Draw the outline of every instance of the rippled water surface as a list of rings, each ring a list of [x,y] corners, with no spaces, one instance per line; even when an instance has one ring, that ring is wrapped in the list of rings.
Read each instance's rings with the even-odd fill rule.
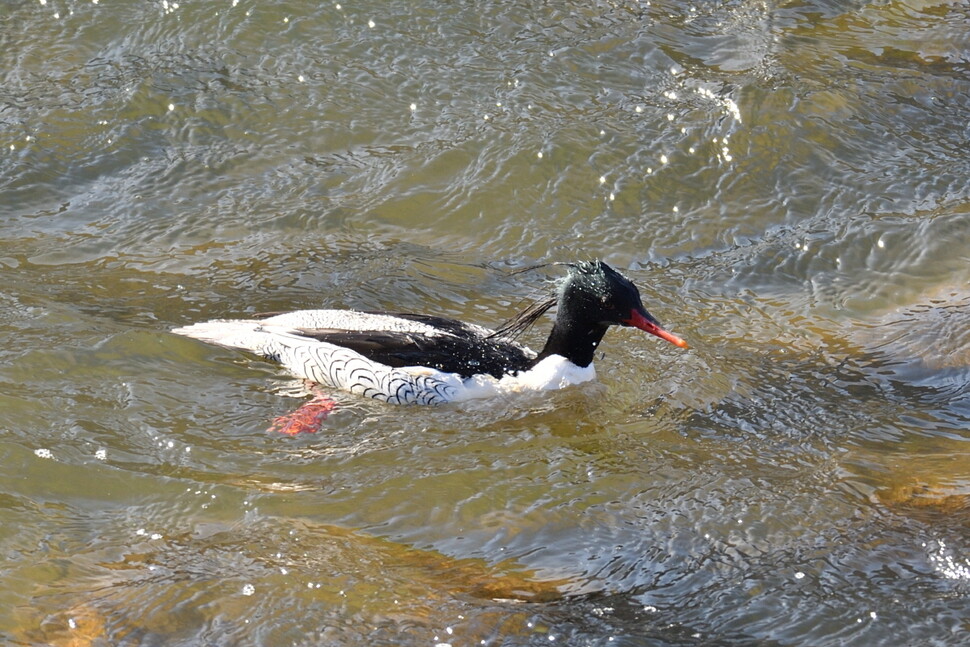
[[[970,639],[970,9],[965,2],[673,2],[200,1],[12,0],[0,6],[0,446],[0,640],[16,645],[964,645]],[[393,407],[342,395],[320,433],[292,438],[266,432],[274,417],[295,409],[306,397],[273,364],[171,335],[170,328],[206,318],[325,306],[429,312],[494,326],[554,288],[558,267],[511,274],[531,264],[599,257],[620,268],[640,286],[649,310],[693,345],[687,352],[628,329],[610,331],[597,361],[599,382],[547,395],[432,409]],[[548,319],[527,334],[527,344],[541,346]]]

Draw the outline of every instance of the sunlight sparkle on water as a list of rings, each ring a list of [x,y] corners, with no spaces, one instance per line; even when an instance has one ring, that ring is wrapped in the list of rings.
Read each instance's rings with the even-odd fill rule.
[[[723,106],[726,110],[739,124],[742,120],[739,107],[736,102],[729,98],[724,98],[720,97],[710,90],[706,88],[697,88],[696,93],[708,99],[716,102]]]
[[[936,542],[936,550],[930,551],[929,556],[930,561],[939,573],[948,579],[957,580],[970,581],[970,558],[962,558],[953,554],[953,551],[947,550],[947,545],[944,540],[940,539]],[[926,542],[922,546],[927,547]]]

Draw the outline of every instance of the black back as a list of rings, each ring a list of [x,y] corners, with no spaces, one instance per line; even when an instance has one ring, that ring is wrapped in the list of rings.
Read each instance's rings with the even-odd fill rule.
[[[385,331],[354,331],[330,329],[305,329],[299,331],[302,335],[353,350],[371,360],[393,367],[424,366],[451,373],[456,373],[466,378],[476,374],[489,374],[496,378],[530,368],[533,360],[524,348],[507,340],[489,335],[460,321],[442,317],[405,313],[378,313],[427,324],[434,327],[442,334],[429,335],[413,332]]]

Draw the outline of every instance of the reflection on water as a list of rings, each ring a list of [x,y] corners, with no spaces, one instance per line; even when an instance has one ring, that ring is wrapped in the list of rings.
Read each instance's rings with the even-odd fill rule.
[[[48,1],[14,3],[0,14],[0,274],[0,461],[0,636],[11,643],[68,645],[399,644],[962,644],[970,628],[970,478],[967,443],[970,424],[970,155],[967,6],[945,2],[497,3],[473,7],[412,2],[307,3]],[[636,280],[652,313],[693,343],[687,354],[623,329],[609,332],[597,362],[600,382],[550,395],[430,410],[391,407],[342,395],[320,434],[289,438],[265,433],[271,421],[304,401],[268,362],[169,335],[170,327],[204,319],[322,306],[431,312],[493,326],[553,289],[554,272],[508,273],[527,264],[602,256]],[[523,341],[541,346],[546,320]]]

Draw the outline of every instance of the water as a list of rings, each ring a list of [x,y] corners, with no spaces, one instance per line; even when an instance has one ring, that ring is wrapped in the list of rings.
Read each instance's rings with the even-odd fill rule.
[[[951,2],[501,2],[154,2],[22,0],[0,6],[0,332],[0,611],[2,641],[27,645],[436,645],[784,645],[965,644],[970,637],[970,124],[970,8]],[[494,326],[552,288],[557,268],[509,275],[527,264],[595,257],[614,263],[638,283],[653,314],[693,345],[688,353],[631,330],[612,330],[603,342],[598,383],[550,395],[430,410],[395,408],[343,396],[320,434],[289,438],[265,432],[273,418],[300,405],[292,383],[270,364],[168,334],[170,328],[206,318],[312,307],[386,308],[443,314]],[[539,347],[547,322],[525,340]]]

